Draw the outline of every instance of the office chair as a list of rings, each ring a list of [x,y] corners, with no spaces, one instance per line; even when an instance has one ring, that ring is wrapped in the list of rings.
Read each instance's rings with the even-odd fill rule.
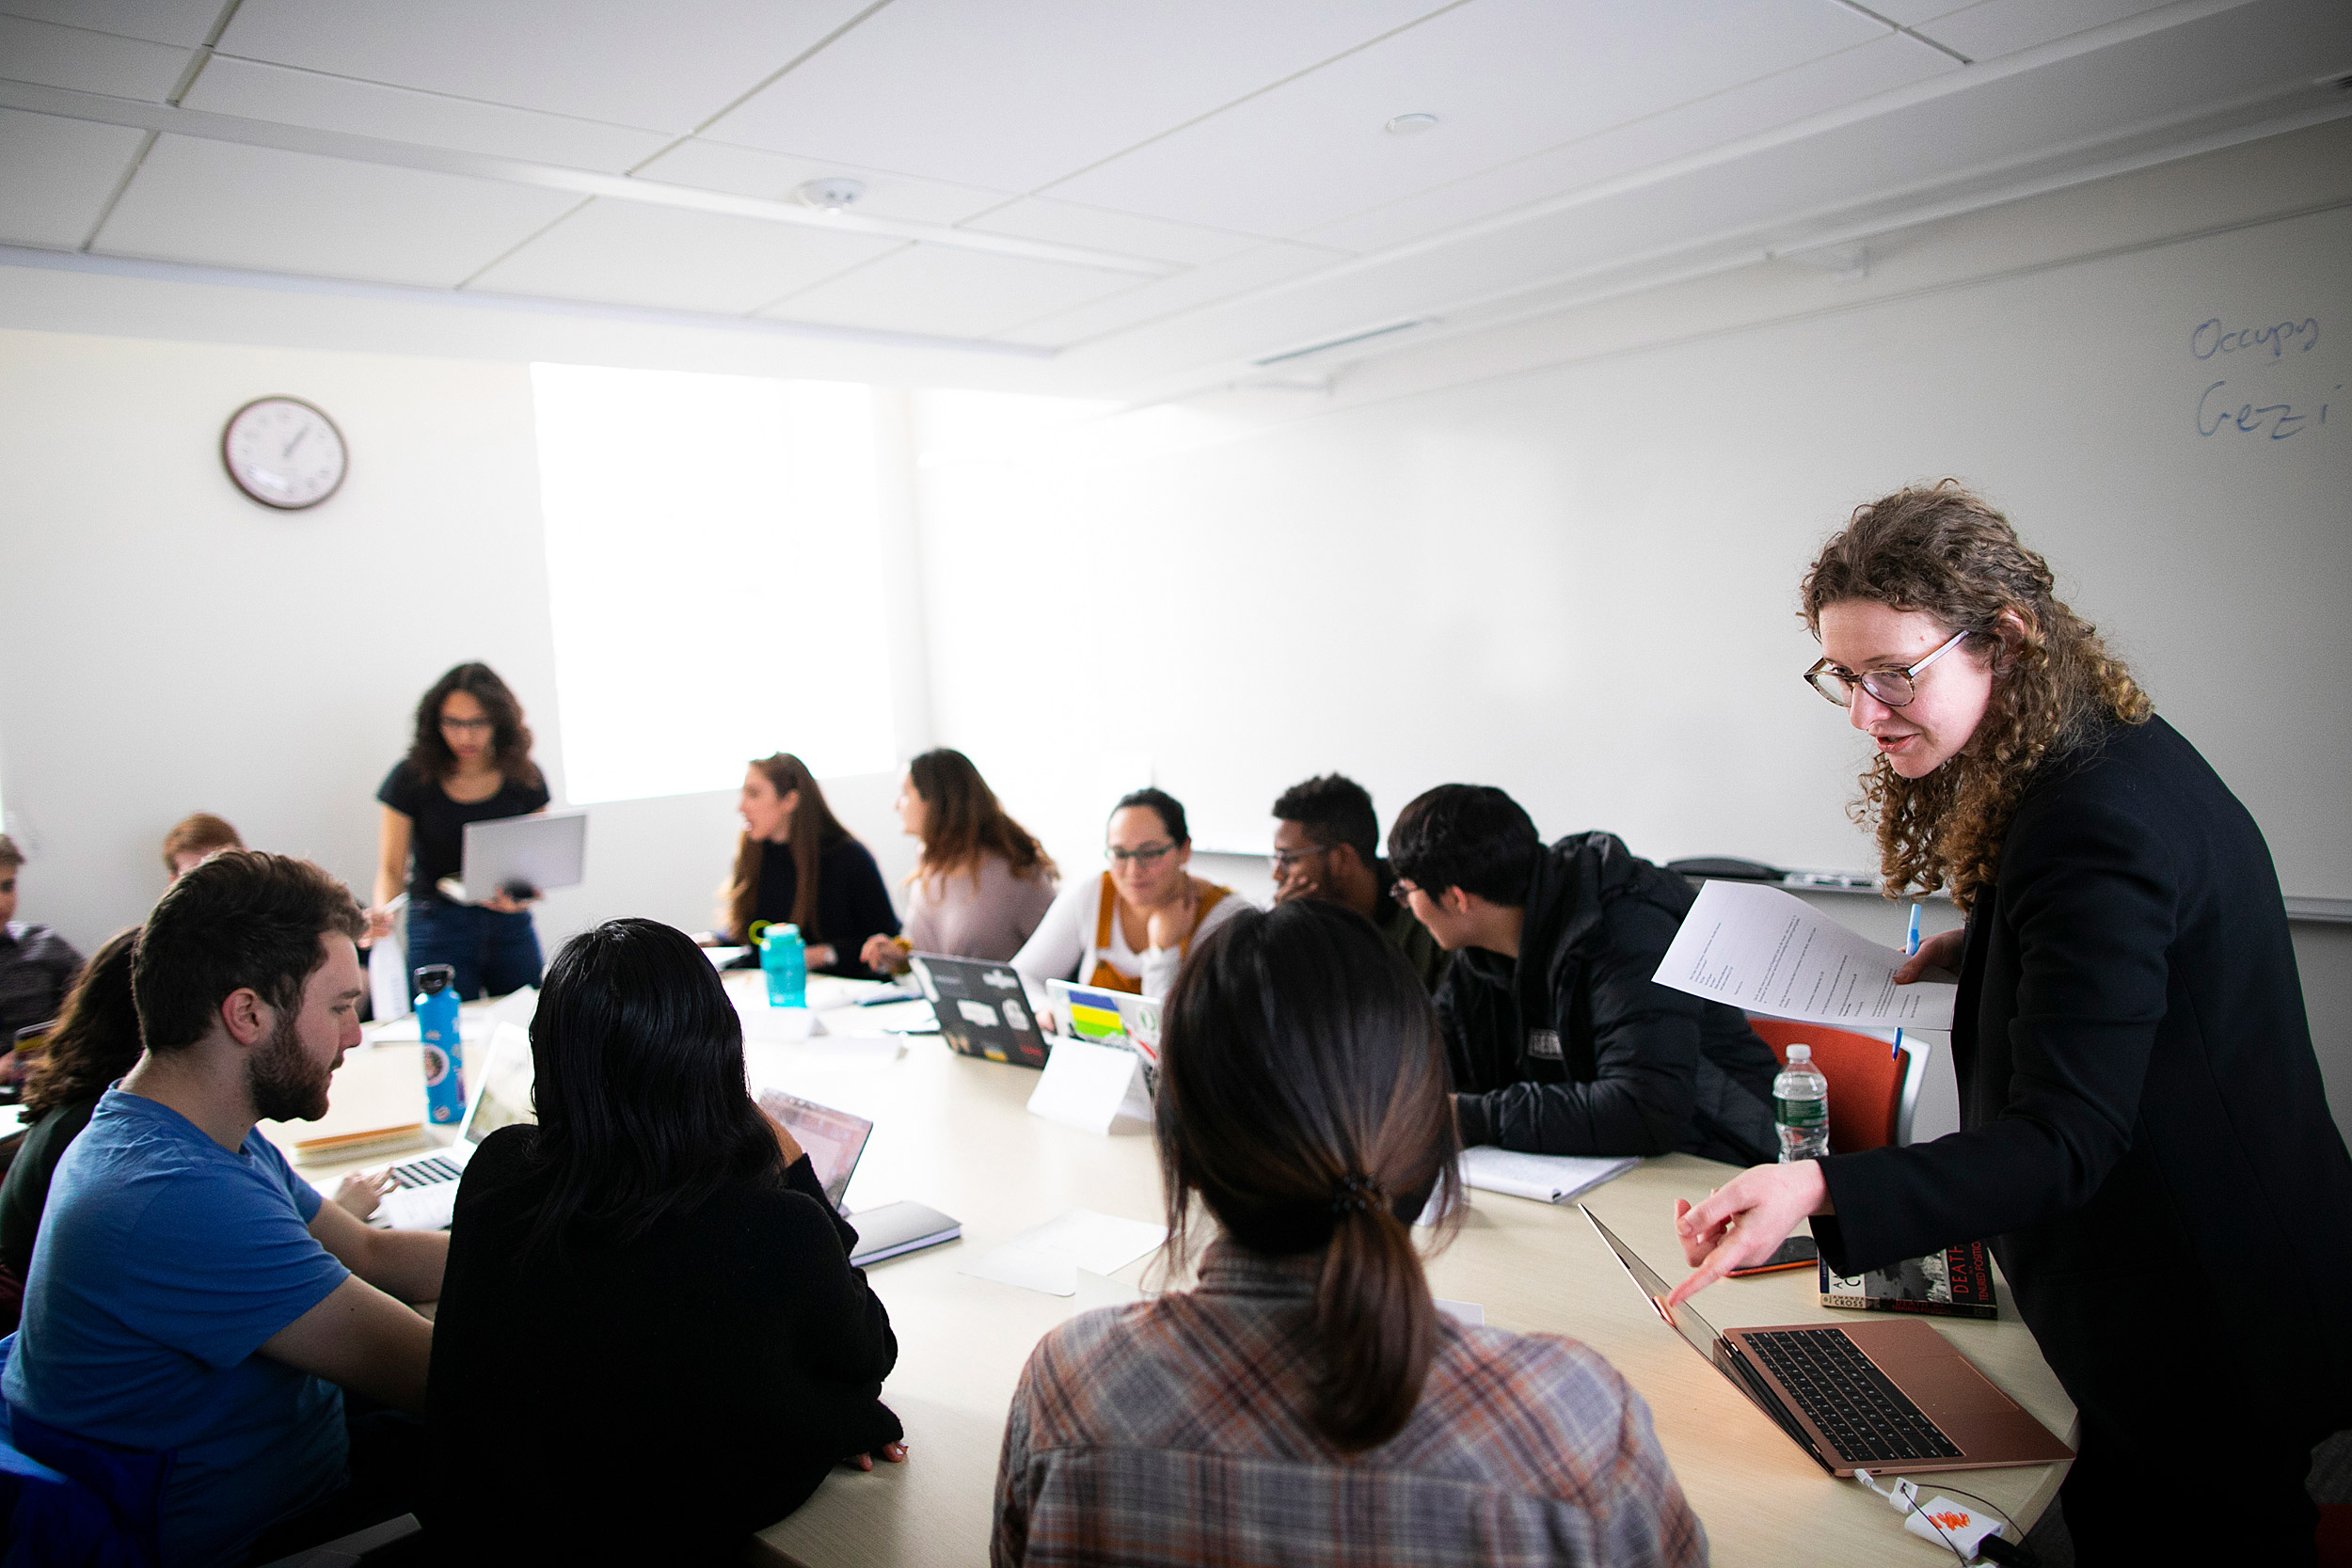
[[[1847,1153],[1910,1144],[1914,1117],[1931,1046],[1905,1034],[1899,1061],[1890,1055],[1890,1037],[1751,1015],[1748,1022],[1785,1066],[1788,1045],[1800,1042],[1811,1047],[1812,1059],[1829,1084],[1830,1145],[1833,1152]]]

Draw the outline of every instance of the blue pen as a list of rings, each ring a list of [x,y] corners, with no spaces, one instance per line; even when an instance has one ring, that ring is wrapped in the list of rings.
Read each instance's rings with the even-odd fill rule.
[[[1916,954],[1919,944],[1919,920],[1920,905],[1915,901],[1910,907],[1905,951],[1907,956]],[[1901,1053],[1902,1030],[1899,1027],[1895,1035],[1893,1050],[1893,1059],[1899,1060]]]

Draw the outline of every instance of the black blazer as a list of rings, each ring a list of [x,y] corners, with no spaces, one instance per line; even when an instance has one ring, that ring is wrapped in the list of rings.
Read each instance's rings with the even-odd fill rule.
[[[878,1396],[898,1352],[885,1309],[846,1258],[856,1234],[827,1204],[805,1156],[780,1178],[738,1181],[629,1243],[588,1232],[561,1263],[519,1256],[518,1245],[550,1184],[530,1157],[537,1128],[517,1125],[495,1131],[468,1164],[459,1191],[427,1385],[433,1474],[423,1515],[440,1560],[510,1563],[633,1560],[664,1562],[740,1561],[746,1537],[798,1508],[839,1460],[900,1438],[901,1425]]]
[[[2352,1163],[2323,1094],[2276,872],[2256,823],[2196,751],[2162,720],[2108,726],[2098,745],[2046,765],[2021,800],[2003,845],[1995,886],[1980,894],[1969,924],[1952,1040],[1963,1131],[1924,1145],[1831,1157],[1822,1165],[1836,1216],[1812,1222],[1833,1266],[1850,1274],[1971,1240],[1990,1237],[2022,1314],[2077,1406],[2119,1419],[2137,1408],[2128,1384],[2162,1388],[2172,1367],[2201,1365],[2205,1396],[2310,1441],[2352,1420]]]

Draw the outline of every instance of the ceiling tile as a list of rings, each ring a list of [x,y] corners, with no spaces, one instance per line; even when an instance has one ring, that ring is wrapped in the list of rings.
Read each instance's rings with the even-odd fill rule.
[[[0,76],[18,81],[152,102],[163,102],[183,70],[193,52],[152,42],[0,14]]]
[[[1053,196],[1172,219],[1260,233],[1290,234],[1884,35],[1886,28],[1855,12],[1812,0],[1700,0],[1672,8],[1627,6],[1620,0],[1481,0],[1055,185]],[[1405,111],[1435,114],[1440,123],[1419,135],[1388,135],[1386,120]]]
[[[103,252],[276,272],[452,287],[564,212],[579,199],[566,194],[167,135],[159,138],[91,247]]]
[[[1025,321],[1137,285],[1134,275],[917,244],[761,310],[768,317],[961,338],[983,338]]]
[[[58,24],[126,37],[194,48],[202,44],[222,10],[224,0],[0,0],[0,13]]]
[[[667,134],[568,118],[362,82],[215,55],[183,102],[187,107],[288,124],[606,172],[625,172],[670,142]]]
[[[1191,264],[1211,262],[1263,244],[1263,238],[1179,224],[1049,198],[1026,198],[964,224],[969,229],[1159,261]]]
[[[840,164],[817,161],[695,138],[680,143],[635,172],[644,178],[767,199],[787,199],[807,181],[839,174],[862,180],[868,188],[854,205],[857,213],[912,221],[952,224],[1006,201],[1007,194]]]
[[[469,287],[495,293],[583,299],[676,309],[741,314],[899,246],[904,242],[830,232],[761,220],[597,199],[482,273]]]
[[[1024,324],[1000,335],[1012,341],[1060,347],[1210,305],[1344,261],[1346,256],[1328,249],[1275,242],[1121,293]]]
[[[0,109],[0,242],[55,248],[79,248],[145,137],[141,131]]]
[[[1191,0],[1182,5],[1104,4],[1101,0],[1008,0],[984,6],[966,0],[897,0],[719,121],[710,133],[729,142],[1024,193],[1440,8],[1436,0]]]
[[[792,60],[858,11],[865,0],[675,0],[655,6],[637,0],[245,0],[219,44],[224,53],[341,75],[606,122],[677,132],[690,131]]]
[[[1974,59],[1990,60],[2158,8],[2169,0],[1983,0],[1979,3],[1944,15],[1918,28],[1922,33]]]
[[[1697,101],[1304,232],[1298,238],[1363,252],[1406,243],[1841,107],[1927,77],[1963,69],[1949,56],[1906,35],[1891,34]]]

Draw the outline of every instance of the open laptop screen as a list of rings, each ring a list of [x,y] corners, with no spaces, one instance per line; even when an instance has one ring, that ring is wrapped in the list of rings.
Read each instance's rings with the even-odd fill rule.
[[[1686,1302],[1669,1310],[1664,1302],[1673,1290],[1584,1205],[1578,1205],[1659,1315],[1710,1362],[1718,1364],[1719,1333]]]
[[[528,1033],[516,1023],[501,1022],[493,1031],[461,1135],[469,1143],[477,1146],[501,1128],[512,1124],[535,1124],[533,1061]]]
[[[811,1159],[813,1170],[830,1201],[838,1208],[873,1127],[871,1121],[772,1088],[760,1090],[755,1100],[763,1113],[788,1132]]]

